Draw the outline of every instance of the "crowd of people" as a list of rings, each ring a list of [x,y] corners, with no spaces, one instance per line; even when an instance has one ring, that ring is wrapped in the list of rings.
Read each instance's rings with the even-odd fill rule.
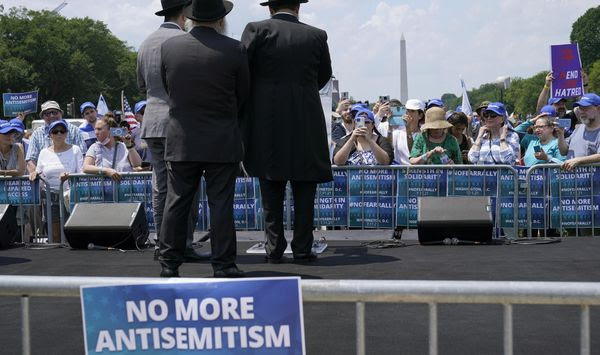
[[[152,170],[154,215],[157,231],[155,258],[161,262],[163,277],[177,277],[181,262],[211,259],[217,277],[241,277],[244,273],[235,266],[235,233],[232,208],[235,179],[240,173],[239,164],[242,159],[249,175],[259,178],[264,207],[267,263],[280,263],[287,244],[283,234],[283,199],[286,182],[291,182],[295,203],[294,237],[292,247],[295,262],[312,262],[318,257],[311,251],[314,199],[317,183],[332,181],[331,165],[420,165],[483,164],[526,165],[557,163],[569,171],[582,164],[600,163],[600,97],[594,92],[575,98],[571,106],[564,98],[548,98],[548,88],[554,77],[550,73],[540,95],[537,114],[521,122],[509,116],[504,103],[484,101],[471,113],[447,109],[441,100],[382,100],[374,105],[342,99],[333,115],[329,160],[327,154],[327,136],[317,89],[323,87],[331,77],[331,64],[325,31],[299,24],[298,15],[302,1],[269,0],[260,4],[269,8],[271,19],[248,24],[240,42],[222,35],[226,25],[225,18],[234,6],[229,1],[212,0],[201,6],[198,1],[172,0],[161,2],[163,10],[155,13],[166,21],[143,42],[138,55],[137,83],[148,99],[135,104],[135,127],[110,112],[100,117],[92,102],[81,103],[80,113],[85,122],[79,127],[63,119],[63,111],[58,103],[50,100],[43,103],[39,114],[45,123],[32,132],[26,132],[22,117],[0,122],[0,176],[23,176],[27,172],[32,180],[40,178],[54,203],[63,199],[68,207],[68,183],[60,195],[60,186],[72,174],[81,172],[106,176],[118,182],[123,172]],[[205,175],[211,215],[211,253],[200,255],[191,246],[200,178]],[[58,209],[52,211],[54,236],[59,236]],[[267,59],[280,57],[287,60],[270,67]],[[289,47],[304,54],[289,57]],[[188,55],[193,46],[195,55]],[[211,43],[210,51],[204,43]]]
[[[426,102],[416,99],[409,99],[404,106],[399,100],[380,101],[371,107],[368,103],[341,100],[332,116],[333,122],[331,136],[332,164],[337,165],[403,165],[494,164],[532,166],[538,164],[560,164],[565,170],[571,170],[580,165],[600,162],[600,97],[594,93],[588,93],[572,101],[573,110],[567,110],[567,98],[549,98],[546,105],[542,106],[537,114],[522,121],[509,116],[504,103],[484,101],[468,116],[459,105],[455,110],[447,110],[441,100],[433,99]],[[546,84],[541,95],[547,90]],[[405,112],[400,115],[393,112]]]

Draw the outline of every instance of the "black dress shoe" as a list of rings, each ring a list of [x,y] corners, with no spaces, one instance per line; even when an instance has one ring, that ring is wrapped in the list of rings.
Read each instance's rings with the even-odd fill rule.
[[[173,268],[165,266],[162,266],[162,271],[161,269],[160,277],[168,278],[175,277],[179,277],[179,275],[178,268]]]
[[[207,261],[211,259],[211,252],[198,252],[193,249],[187,249],[184,253],[184,259],[183,261],[187,263],[193,263],[198,262]]]
[[[317,254],[310,252],[311,253],[303,254],[294,254],[294,261],[297,262],[304,263],[308,262],[312,262],[316,261],[318,257]]]
[[[245,273],[234,265],[234,266],[229,267],[224,269],[216,270],[214,272],[214,277],[217,278],[240,278],[245,277]]]

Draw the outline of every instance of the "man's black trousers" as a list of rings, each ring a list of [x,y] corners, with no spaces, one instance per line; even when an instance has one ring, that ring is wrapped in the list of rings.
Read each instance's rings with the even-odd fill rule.
[[[268,257],[276,259],[281,258],[287,246],[287,243],[284,236],[283,215],[283,205],[285,194],[286,181],[273,181],[261,178],[260,182],[261,194],[265,219],[265,231],[267,242],[265,246]],[[291,185],[294,202],[294,210],[293,239],[291,245],[294,255],[305,255],[311,252],[313,241],[313,227],[314,201],[317,184],[316,182],[290,181]]]
[[[197,206],[192,206],[194,197],[202,176],[205,176],[208,201],[210,213],[212,264],[215,271],[234,266],[237,251],[236,244],[236,237],[233,214],[233,201],[235,185],[235,181],[239,171],[239,163],[172,162],[167,162],[168,188],[160,236],[161,264],[175,269],[183,262],[183,254],[185,250],[189,213],[192,208],[196,210]]]

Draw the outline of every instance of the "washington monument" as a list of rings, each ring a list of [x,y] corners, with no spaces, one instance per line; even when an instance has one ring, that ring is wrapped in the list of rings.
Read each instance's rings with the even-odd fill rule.
[[[400,100],[404,105],[408,99],[407,71],[406,48],[406,42],[403,34],[402,33],[400,43]]]

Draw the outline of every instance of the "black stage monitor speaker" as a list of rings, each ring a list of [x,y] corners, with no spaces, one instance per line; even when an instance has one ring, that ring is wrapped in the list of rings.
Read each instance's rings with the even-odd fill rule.
[[[418,215],[417,222],[419,243],[424,244],[441,244],[446,239],[456,242],[487,242],[491,241],[494,229],[491,208],[491,197],[480,197],[466,196],[464,197],[419,197],[418,202]]]
[[[5,204],[0,204],[0,249],[4,249],[9,247],[10,245],[14,243],[16,238],[18,234],[18,229],[16,217],[16,213],[17,207]]]
[[[135,249],[144,245],[149,234],[145,210],[143,203],[118,203],[92,204],[78,203],[74,208],[64,227],[65,236],[71,247],[78,249],[87,249],[91,242],[94,246],[109,247],[124,249]]]

